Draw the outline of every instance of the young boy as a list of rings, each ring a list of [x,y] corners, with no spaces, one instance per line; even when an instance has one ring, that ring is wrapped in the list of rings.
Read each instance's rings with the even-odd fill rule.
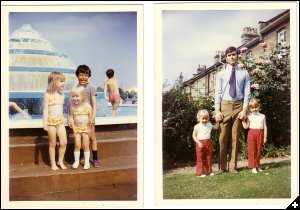
[[[78,87],[83,86],[85,89],[86,97],[88,101],[92,107],[91,128],[90,137],[92,152],[93,159],[92,163],[95,168],[99,167],[100,165],[97,154],[97,143],[95,131],[95,127],[96,109],[97,108],[96,104],[96,100],[97,92],[95,88],[90,86],[89,87],[88,80],[90,76],[91,78],[91,72],[90,68],[86,65],[79,65],[77,68],[76,72],[76,76],[78,80]],[[68,113],[68,124],[72,129],[71,122],[70,113]],[[80,150],[80,156],[82,159],[83,155],[83,150]]]
[[[117,110],[120,102],[120,98],[118,81],[114,76],[114,70],[112,69],[108,69],[106,72],[106,74],[108,78],[109,79],[105,81],[104,86],[104,93],[105,99],[111,102],[112,106],[112,115],[113,117],[116,116]],[[108,89],[109,93],[109,96],[106,95]]]

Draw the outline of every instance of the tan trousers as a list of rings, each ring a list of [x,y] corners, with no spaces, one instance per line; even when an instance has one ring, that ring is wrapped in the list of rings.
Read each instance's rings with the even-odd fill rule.
[[[221,111],[224,117],[223,120],[220,124],[220,130],[219,143],[220,147],[219,160],[219,169],[222,170],[226,170],[227,168],[227,146],[229,142],[230,140],[231,142],[231,148],[229,158],[229,169],[236,169],[237,167],[238,150],[238,146],[240,134],[242,128],[242,124],[240,119],[238,119],[238,114],[242,111],[243,107],[243,101],[224,101],[224,99],[221,103]]]

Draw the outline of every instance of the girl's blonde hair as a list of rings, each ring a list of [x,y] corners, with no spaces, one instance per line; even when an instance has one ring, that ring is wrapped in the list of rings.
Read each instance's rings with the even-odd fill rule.
[[[248,105],[250,109],[253,108],[255,108],[260,107],[260,103],[258,99],[254,98],[253,98],[249,101],[249,105]]]
[[[77,87],[74,87],[72,88],[70,93],[70,97],[72,97],[73,94],[77,94],[81,96],[80,106],[81,105],[88,104],[85,91],[85,88],[81,86]],[[75,112],[74,111],[74,105],[72,102],[70,108],[71,113]]]
[[[57,85],[59,81],[65,81],[65,77],[62,73],[58,72],[55,71],[55,72],[50,73],[49,77],[48,75],[48,82],[47,93],[51,93],[50,94],[54,93],[57,89]],[[62,94],[61,91],[60,94]]]
[[[87,102],[87,96],[86,98],[85,88],[81,86],[77,87],[73,87],[71,91],[71,95],[70,96],[74,95],[72,94],[77,94],[81,96],[81,99],[80,104],[83,104]]]
[[[204,117],[208,119],[209,121],[210,119],[209,112],[205,109],[201,109],[203,110],[199,110],[197,114],[197,121],[199,122],[201,118],[205,118]]]

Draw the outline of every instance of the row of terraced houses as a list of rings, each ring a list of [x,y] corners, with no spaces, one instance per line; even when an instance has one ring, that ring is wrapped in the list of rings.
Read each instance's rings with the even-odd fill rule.
[[[236,48],[240,51],[243,48],[248,48],[244,56],[247,55],[251,57],[255,60],[258,60],[260,55],[264,53],[269,53],[273,50],[275,50],[278,43],[281,43],[281,46],[290,46],[290,10],[287,10],[269,20],[265,21],[259,21],[259,31],[255,28],[245,27],[241,36],[241,45]],[[179,79],[179,87],[184,90],[185,93],[188,93],[195,97],[202,95],[213,95],[214,93],[215,82],[217,73],[223,69],[225,69],[225,65],[226,61],[223,51],[218,51],[214,57],[214,64],[206,69],[206,65],[199,65],[197,71],[193,76],[193,77],[183,82],[183,76],[181,72]],[[262,48],[262,43],[267,44],[267,48]],[[263,50],[266,49],[266,52]]]

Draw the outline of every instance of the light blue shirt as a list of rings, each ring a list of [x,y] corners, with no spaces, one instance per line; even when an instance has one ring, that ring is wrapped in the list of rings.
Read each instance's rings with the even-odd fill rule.
[[[220,110],[221,99],[222,100],[232,101],[239,100],[243,100],[243,108],[247,108],[248,106],[249,101],[250,97],[250,78],[249,73],[246,71],[248,70],[240,69],[238,65],[234,66],[236,75],[236,95],[233,99],[229,94],[229,89],[230,87],[229,82],[231,74],[232,69],[231,65],[227,64],[226,69],[225,69],[217,74],[216,82],[215,95],[215,108],[216,110]]]

